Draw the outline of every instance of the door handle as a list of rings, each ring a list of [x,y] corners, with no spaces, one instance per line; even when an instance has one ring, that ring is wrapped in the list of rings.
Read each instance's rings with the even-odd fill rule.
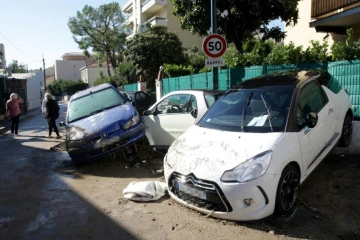
[[[328,114],[331,114],[333,112],[333,108],[331,108],[330,110],[329,108]]]

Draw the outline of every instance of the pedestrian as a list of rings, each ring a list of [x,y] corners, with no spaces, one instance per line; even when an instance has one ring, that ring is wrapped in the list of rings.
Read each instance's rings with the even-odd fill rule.
[[[48,90],[46,90],[43,101],[42,102],[41,109],[43,114],[46,115],[46,108],[47,96],[46,98],[47,94],[51,94],[52,93]]]
[[[18,129],[20,114],[21,112],[19,104],[24,102],[22,98],[15,93],[11,93],[10,95],[10,99],[6,102],[6,115],[10,117],[12,125],[11,126],[11,134],[13,135],[15,132],[15,135],[18,135]]]
[[[60,137],[58,129],[56,125],[56,119],[58,119],[59,115],[59,111],[60,109],[58,104],[56,100],[54,100],[52,95],[49,93],[47,93],[46,96],[47,99],[46,104],[46,114],[45,118],[47,119],[49,130],[49,134],[47,137],[47,138],[51,138],[53,128],[57,136],[56,138],[58,139],[62,138]]]

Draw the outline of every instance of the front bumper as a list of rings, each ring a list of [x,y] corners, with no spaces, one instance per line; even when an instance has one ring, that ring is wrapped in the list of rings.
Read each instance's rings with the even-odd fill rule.
[[[110,134],[105,138],[99,138],[84,142],[85,143],[76,148],[72,148],[67,143],[67,150],[72,159],[76,159],[76,162],[86,162],[98,158],[102,157],[110,153],[117,151],[134,143],[142,139],[145,135],[145,125],[142,118],[138,124],[125,131],[121,130],[115,132]]]
[[[174,171],[170,175],[165,175],[170,195],[177,201],[182,204],[205,214],[211,214],[212,217],[231,220],[244,221],[256,220],[264,218],[274,213],[277,186],[280,178],[280,175],[270,174],[266,174],[259,178],[246,183],[226,183],[218,181],[215,182],[199,179],[193,174],[183,175]],[[245,203],[245,199],[251,199],[251,205]]]

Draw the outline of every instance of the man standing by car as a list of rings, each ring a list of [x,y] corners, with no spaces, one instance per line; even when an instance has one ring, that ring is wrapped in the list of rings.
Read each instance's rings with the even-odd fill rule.
[[[59,111],[60,109],[56,100],[54,100],[52,95],[49,93],[47,93],[46,96],[47,101],[46,102],[46,116],[45,118],[47,119],[49,130],[49,134],[47,138],[51,138],[53,128],[57,136],[56,138],[58,139],[62,138],[60,137],[58,129],[56,125],[56,119],[58,119],[59,115]]]

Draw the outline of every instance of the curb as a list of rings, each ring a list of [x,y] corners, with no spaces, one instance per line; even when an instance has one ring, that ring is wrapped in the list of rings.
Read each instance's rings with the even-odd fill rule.
[[[19,124],[26,122],[28,120],[29,120],[40,113],[42,112],[40,111],[37,112],[31,115],[25,116],[25,117],[20,119]],[[11,125],[12,124],[8,124],[8,125],[1,128],[0,126],[0,135],[1,135],[5,134],[9,129],[10,131]]]

